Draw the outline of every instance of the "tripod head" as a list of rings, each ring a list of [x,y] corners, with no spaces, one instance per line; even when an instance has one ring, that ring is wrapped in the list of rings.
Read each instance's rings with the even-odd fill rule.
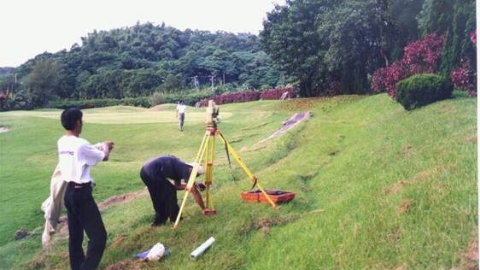
[[[207,128],[212,128],[216,129],[217,127],[219,111],[219,106],[215,104],[216,103],[212,100],[209,100],[207,109],[206,110],[207,115],[206,116],[206,120]]]

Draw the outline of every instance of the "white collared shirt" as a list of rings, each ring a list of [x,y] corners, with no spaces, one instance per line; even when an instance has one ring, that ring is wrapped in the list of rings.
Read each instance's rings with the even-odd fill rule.
[[[179,113],[184,114],[186,110],[186,105],[182,104],[178,104],[176,108],[176,109],[178,112]]]
[[[64,135],[57,142],[59,158],[59,164],[63,180],[69,182],[73,182],[81,184],[86,183],[93,182],[93,179],[90,174],[90,167],[95,165],[104,159],[106,153],[98,149],[86,140],[75,136],[68,136]]]

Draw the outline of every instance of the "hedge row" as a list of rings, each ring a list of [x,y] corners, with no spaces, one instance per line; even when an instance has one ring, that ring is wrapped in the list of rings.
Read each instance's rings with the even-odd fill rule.
[[[217,105],[232,103],[237,103],[253,101],[260,100],[277,100],[281,98],[283,94],[287,92],[286,96],[289,98],[295,97],[297,93],[294,88],[279,88],[275,89],[270,89],[259,92],[260,91],[251,90],[239,92],[231,93],[227,93],[216,96],[212,98]],[[209,97],[201,100],[197,103],[197,107],[204,107],[208,105]]]
[[[148,97],[140,97],[136,98],[112,99],[102,99],[80,100],[61,100],[51,101],[47,107],[54,108],[58,108],[63,109],[71,107],[77,107],[82,109],[91,108],[95,108],[121,105],[130,106],[143,107],[147,108],[151,106],[151,99]]]
[[[144,97],[117,99],[102,99],[80,100],[61,100],[51,101],[47,107],[64,109],[69,107],[88,108],[95,108],[121,105],[130,106],[143,107],[147,108],[156,105],[167,103],[176,103],[181,100],[186,104],[191,106],[195,105],[201,107],[208,105],[208,100],[213,99],[217,105],[224,104],[246,102],[260,100],[279,100],[285,92],[287,98],[295,97],[297,93],[294,88],[278,88],[261,91],[252,90],[230,93],[226,93],[212,97],[210,92],[203,91],[184,94],[171,94],[155,93],[150,97]]]
[[[158,92],[149,97],[126,98],[122,99],[101,99],[79,100],[59,100],[51,101],[47,106],[51,108],[58,108],[63,109],[71,107],[76,107],[84,109],[89,108],[96,108],[121,105],[128,106],[144,107],[147,108],[157,105],[167,103],[176,103],[181,100],[183,100],[185,104],[194,106],[198,100],[209,97],[212,93],[203,92],[184,94],[165,94]]]

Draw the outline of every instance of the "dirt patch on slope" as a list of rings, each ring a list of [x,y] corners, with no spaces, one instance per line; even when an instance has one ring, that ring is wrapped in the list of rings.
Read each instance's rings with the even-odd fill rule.
[[[135,199],[140,196],[144,196],[144,195],[148,194],[148,190],[145,188],[144,190],[137,192],[129,193],[110,197],[103,201],[97,204],[100,211],[104,211],[107,207],[115,205],[117,205],[129,202]],[[58,234],[62,236],[68,235],[68,218],[65,216],[61,216],[59,219],[59,223],[60,227],[58,231]]]
[[[462,269],[469,269],[467,270],[479,269],[479,256],[478,235],[478,230],[477,228],[471,238],[467,249],[462,253],[463,260],[462,264]]]
[[[447,165],[443,166],[437,166],[430,169],[424,170],[419,172],[412,177],[406,180],[401,180],[390,186],[385,187],[383,190],[384,194],[393,194],[397,193],[402,190],[405,186],[419,183],[428,178],[431,177],[441,171],[451,169],[449,168],[454,167],[450,165]]]
[[[107,270],[127,270],[125,269],[132,270],[141,270],[142,268],[143,262],[139,260],[134,261],[130,260],[125,260],[115,264],[107,266],[106,269]]]
[[[120,247],[125,241],[127,237],[127,235],[125,234],[121,234],[117,236],[113,241],[111,245],[111,247],[116,248]]]
[[[391,186],[384,188],[384,192],[385,194],[394,193],[392,194],[398,193],[401,189],[402,191],[403,187],[409,184],[407,181],[401,180],[403,181],[400,181]]]
[[[276,226],[280,226],[294,221],[298,219],[298,216],[290,215],[284,215],[286,216],[281,216],[263,219],[253,221],[248,230],[260,230],[263,234],[263,236],[268,236],[270,232],[270,228]]]
[[[410,199],[406,199],[405,201],[404,199],[397,210],[397,213],[402,214],[403,214],[409,211],[413,204],[414,204],[414,200]]]
[[[113,196],[105,200],[98,204],[99,210],[102,211],[106,208],[112,205],[116,205],[129,202],[133,200],[137,197],[148,193],[146,189],[142,191],[134,193],[128,193],[123,195]]]
[[[477,142],[477,134],[475,134],[475,135],[467,137],[465,137],[463,141],[466,142]]]

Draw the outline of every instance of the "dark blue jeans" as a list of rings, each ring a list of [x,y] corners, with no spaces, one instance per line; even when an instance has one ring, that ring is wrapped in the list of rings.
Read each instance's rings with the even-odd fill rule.
[[[67,209],[68,218],[69,240],[69,245],[70,265],[72,270],[93,270],[97,268],[101,260],[106,244],[107,234],[97,205],[92,196],[92,189],[91,185],[87,184],[80,185],[70,182],[67,186],[64,199],[64,202]],[[82,246],[84,235],[84,230],[89,239],[86,254],[84,252]]]

